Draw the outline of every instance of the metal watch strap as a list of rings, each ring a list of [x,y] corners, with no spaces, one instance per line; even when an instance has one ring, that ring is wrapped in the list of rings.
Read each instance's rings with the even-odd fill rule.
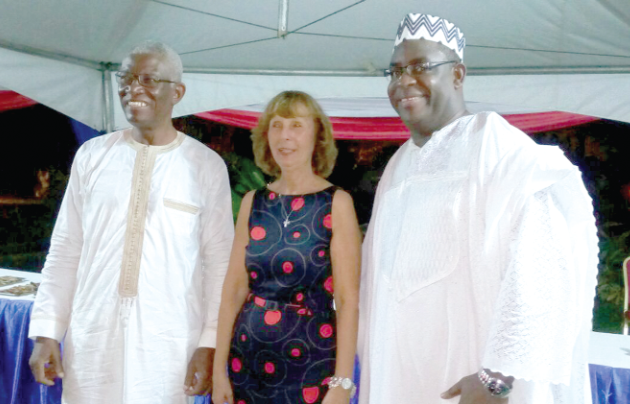
[[[499,378],[492,378],[483,368],[479,370],[478,375],[479,380],[493,397],[504,398],[510,394],[512,387]]]
[[[352,379],[338,376],[333,376],[329,378],[328,384],[329,388],[341,387],[346,390],[351,390],[349,396],[354,397],[356,390],[356,386]]]

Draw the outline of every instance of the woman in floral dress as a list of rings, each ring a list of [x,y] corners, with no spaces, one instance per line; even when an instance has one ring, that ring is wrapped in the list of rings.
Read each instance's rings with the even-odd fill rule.
[[[236,224],[236,234],[222,296],[214,368],[212,401],[216,404],[303,403],[347,404],[354,391],[352,379],[357,336],[360,252],[361,237],[352,200],[349,194],[324,179],[331,173],[337,154],[330,122],[315,100],[302,92],[288,91],[277,95],[268,105],[252,135],[257,166],[277,179],[265,188],[250,192],[244,197]]]

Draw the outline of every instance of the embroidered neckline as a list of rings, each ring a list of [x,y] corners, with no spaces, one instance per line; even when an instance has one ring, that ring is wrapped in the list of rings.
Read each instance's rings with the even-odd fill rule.
[[[168,144],[159,146],[147,145],[137,142],[131,135],[131,130],[124,130],[123,133],[124,138],[129,145],[137,151],[139,151],[145,148],[149,148],[153,150],[158,154],[165,153],[174,150],[182,144],[186,137],[186,135],[179,131],[177,131],[177,136],[173,141]]]

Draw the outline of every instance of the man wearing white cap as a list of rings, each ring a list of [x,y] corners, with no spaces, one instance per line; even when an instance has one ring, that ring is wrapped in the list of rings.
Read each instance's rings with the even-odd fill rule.
[[[557,147],[541,146],[493,112],[468,113],[462,92],[467,68],[463,63],[465,40],[460,30],[446,19],[422,14],[410,14],[400,24],[388,73],[391,79],[388,89],[389,99],[413,135],[391,159],[380,181],[368,233],[364,242],[359,350],[361,357],[360,403],[437,403],[448,402],[534,404],[559,403],[583,404],[591,402],[587,362],[587,351],[597,270],[597,237],[592,205],[577,168],[568,161]]]

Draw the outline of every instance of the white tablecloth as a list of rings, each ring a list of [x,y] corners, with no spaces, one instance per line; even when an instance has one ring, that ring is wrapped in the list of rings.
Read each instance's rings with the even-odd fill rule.
[[[0,287],[0,291],[19,285],[27,284],[31,282],[41,282],[41,275],[40,273],[21,271],[4,269],[0,268],[0,276],[13,276],[23,278],[26,280],[21,283]],[[19,296],[17,297],[5,295],[0,295],[0,298],[4,299],[17,300],[27,300],[34,301],[35,295],[31,294],[29,295]]]
[[[592,364],[606,366],[616,368],[630,369],[630,336],[618,334],[610,334],[606,333],[592,332],[589,347],[589,363]]]

